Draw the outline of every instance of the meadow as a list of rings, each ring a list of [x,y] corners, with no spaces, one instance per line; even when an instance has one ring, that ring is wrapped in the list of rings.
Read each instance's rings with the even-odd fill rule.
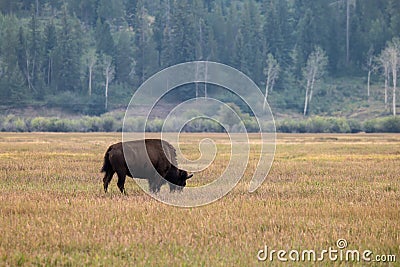
[[[256,142],[252,147],[249,165],[242,180],[228,195],[212,204],[196,208],[179,208],[160,203],[142,191],[131,178],[126,181],[127,196],[119,194],[115,176],[106,195],[103,191],[101,169],[104,153],[110,144],[120,141],[122,135],[115,133],[0,133],[0,266],[229,266],[262,266],[281,263],[275,256],[274,261],[259,261],[256,254],[267,245],[270,250],[311,250],[320,251],[331,247],[338,250],[336,240],[345,238],[348,250],[370,250],[376,255],[396,255],[396,261],[388,265],[397,266],[400,262],[400,135],[392,134],[278,134],[275,159],[268,177],[256,192],[248,193],[248,186],[256,161],[258,148]],[[188,182],[188,186],[198,185],[214,179],[226,164],[227,157],[221,156],[206,170],[197,174]],[[184,154],[195,159],[199,154],[197,141],[207,136],[203,134],[182,134],[181,139],[185,145]],[[223,151],[226,147],[226,135],[212,134],[213,139]],[[315,265],[351,265],[355,262],[331,261],[327,257]],[[310,262],[288,262],[288,266],[310,264]],[[368,266],[382,266],[377,261]]]

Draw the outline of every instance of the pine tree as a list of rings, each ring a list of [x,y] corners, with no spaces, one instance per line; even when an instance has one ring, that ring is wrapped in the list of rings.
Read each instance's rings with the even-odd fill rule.
[[[135,72],[136,82],[138,86],[144,82],[152,73],[152,70],[155,70],[157,65],[157,60],[155,47],[154,40],[151,35],[151,30],[149,27],[149,17],[146,8],[145,8],[143,0],[138,0],[137,5],[137,13],[135,25],[135,53],[134,51],[135,59]]]
[[[133,44],[131,40],[131,37],[129,33],[124,31],[119,34],[119,38],[118,42],[116,46],[115,67],[116,71],[115,80],[120,83],[128,84],[132,84],[133,60]]]
[[[53,74],[53,67],[55,54],[55,50],[57,46],[57,37],[56,28],[52,20],[45,26],[44,38],[45,48],[44,46],[46,60],[44,60],[45,80],[47,86],[51,86],[52,84],[54,72]]]
[[[288,1],[274,0],[262,1],[262,13],[264,16],[262,28],[263,28],[264,45],[264,49],[269,51],[266,53],[270,53],[274,54],[278,61],[287,62],[290,60],[289,54],[291,49],[293,48],[294,42],[293,38],[289,38],[292,34],[293,30],[290,22],[293,21],[293,18],[289,18],[289,11]]]
[[[80,25],[75,18],[71,18],[68,14],[65,5],[63,11],[63,15],[61,21],[61,30],[59,33],[57,38],[58,42],[56,50],[53,69],[55,73],[55,83],[58,90],[79,92],[81,84],[80,75],[81,60],[83,44],[80,43],[81,37]]]
[[[190,8],[189,4],[187,0],[183,0],[179,1],[176,0],[174,3],[174,9],[173,16],[171,22],[171,45],[172,51],[171,51],[174,55],[170,64],[174,64],[196,60],[195,59],[196,46],[195,41],[196,39],[195,34],[196,32],[194,24],[193,15]]]
[[[134,27],[135,25],[136,17],[137,9],[136,11],[137,4],[137,0],[125,0],[125,12],[126,20],[127,22],[130,27]]]
[[[115,46],[113,38],[111,34],[110,26],[108,22],[100,18],[97,19],[95,33],[96,47],[99,54],[105,53],[106,54],[110,56],[113,56]]]
[[[20,44],[19,42],[17,26],[18,25],[17,20],[14,16],[9,16],[3,17],[0,13],[0,35],[5,41],[0,42],[0,103],[13,104],[18,103],[28,97],[30,92],[26,91],[24,76],[19,67],[18,60],[18,52]]]
[[[99,2],[97,12],[98,16],[101,20],[102,22],[107,21],[112,24],[118,26],[122,25],[123,23],[123,18],[125,17],[124,6],[123,0],[99,0]]]
[[[264,80],[262,76],[263,76],[263,69],[264,63],[262,59],[262,45],[260,33],[261,27],[261,22],[260,15],[257,9],[256,4],[253,0],[247,0],[244,5],[241,16],[241,20],[239,28],[239,32],[241,35],[237,40],[241,44],[237,44],[239,48],[235,50],[243,55],[240,56],[240,70],[247,74],[251,78],[257,82]],[[241,53],[238,49],[242,50]]]

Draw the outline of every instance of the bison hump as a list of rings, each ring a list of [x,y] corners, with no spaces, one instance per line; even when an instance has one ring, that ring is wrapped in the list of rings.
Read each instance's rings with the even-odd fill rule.
[[[168,153],[169,151],[169,155],[167,155],[168,159],[169,161],[170,159],[171,164],[177,167],[178,163],[177,165],[177,159],[176,150],[171,144],[166,141],[163,141],[165,146],[164,147],[165,150],[167,146],[168,148],[168,152],[165,153]]]

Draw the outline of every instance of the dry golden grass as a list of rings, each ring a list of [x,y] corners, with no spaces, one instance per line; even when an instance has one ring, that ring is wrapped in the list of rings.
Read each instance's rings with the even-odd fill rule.
[[[245,266],[266,265],[257,261],[257,252],[266,245],[272,249],[320,250],[335,246],[336,239],[345,238],[351,249],[369,249],[378,254],[395,254],[399,263],[400,224],[400,135],[278,135],[275,160],[270,173],[263,185],[253,194],[247,192],[252,170],[256,163],[258,144],[253,144],[250,164],[244,178],[232,192],[217,202],[198,208],[177,208],[160,203],[147,195],[129,178],[126,184],[128,196],[120,195],[114,179],[110,186],[108,195],[103,193],[101,168],[104,153],[109,145],[120,140],[120,134],[46,134],[34,133],[26,134],[0,133],[0,265],[134,266],[138,265],[185,266]],[[187,186],[203,184],[216,178],[221,168],[226,165],[226,157],[222,154],[210,168],[194,177]],[[181,137],[185,145],[184,153],[194,158],[198,157],[197,141],[206,136],[199,134],[186,134]],[[226,136],[213,134],[222,151],[226,150]],[[339,264],[324,260],[323,265]]]

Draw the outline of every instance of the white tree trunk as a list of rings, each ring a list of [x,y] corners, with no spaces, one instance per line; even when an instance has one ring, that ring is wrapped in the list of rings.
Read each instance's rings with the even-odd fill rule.
[[[350,0],[347,0],[346,12],[346,64],[349,64],[350,54],[350,18]]]
[[[268,70],[268,75],[266,83],[265,93],[263,107],[263,111],[265,111],[267,100],[269,90],[270,78],[270,74]]]
[[[199,63],[196,63],[196,69],[195,78],[196,82],[195,87],[196,99],[198,98],[199,94],[199,89],[198,82],[199,76],[198,78],[199,74]]]
[[[385,86],[384,84],[385,88],[384,89],[385,97],[384,102],[385,100],[385,110],[387,110],[388,106],[388,85],[389,77],[389,73],[388,69],[385,69]]]
[[[39,0],[36,0],[36,15],[38,18],[39,14]]]
[[[307,111],[309,98],[309,91],[310,85],[310,81],[308,78],[307,83],[305,98],[304,109],[303,115],[305,116],[307,115]]]
[[[105,110],[109,109],[108,108],[108,99],[109,83],[111,79],[112,73],[112,67],[111,58],[110,61],[107,63],[105,73],[106,78],[105,91]]]
[[[393,116],[396,116],[396,94],[397,78],[397,68],[395,68],[397,67],[393,68],[392,76],[393,80],[393,97],[392,95],[393,101]]]
[[[89,77],[88,92],[89,96],[91,96],[92,92],[92,70],[93,72],[92,67],[89,67]]]
[[[92,88],[93,74],[93,70],[96,64],[97,58],[97,57],[94,51],[92,50],[88,53],[86,61],[89,73],[88,90],[88,95],[91,96],[92,94]],[[110,71],[107,69],[108,64],[106,67],[106,71]]]
[[[29,71],[30,67],[29,69],[30,64],[28,56],[28,53],[26,53],[27,58],[26,61],[26,76],[28,84],[29,91],[30,90],[32,90],[32,85],[30,75],[30,69]]]
[[[106,78],[105,93],[105,110],[109,109],[108,108],[108,96],[109,80],[109,76],[110,75],[106,74]]]
[[[52,64],[52,60],[50,56],[48,63],[48,68],[47,79],[47,83],[49,86],[51,82],[51,78]]]
[[[312,79],[310,87],[310,91],[309,102],[311,102],[313,94],[313,90],[315,82],[315,76],[317,71],[315,68],[313,71]],[[316,69],[319,66],[315,66]]]
[[[204,88],[205,98],[209,97],[208,96],[207,91],[207,83],[208,67],[208,63],[206,60],[205,67],[205,84]]]
[[[95,59],[92,59],[92,60],[89,65],[89,76],[88,93],[90,97],[92,94],[92,84],[93,70],[95,63]]]
[[[370,93],[370,84],[371,70],[368,70],[367,85],[367,95],[368,101],[369,103]]]

